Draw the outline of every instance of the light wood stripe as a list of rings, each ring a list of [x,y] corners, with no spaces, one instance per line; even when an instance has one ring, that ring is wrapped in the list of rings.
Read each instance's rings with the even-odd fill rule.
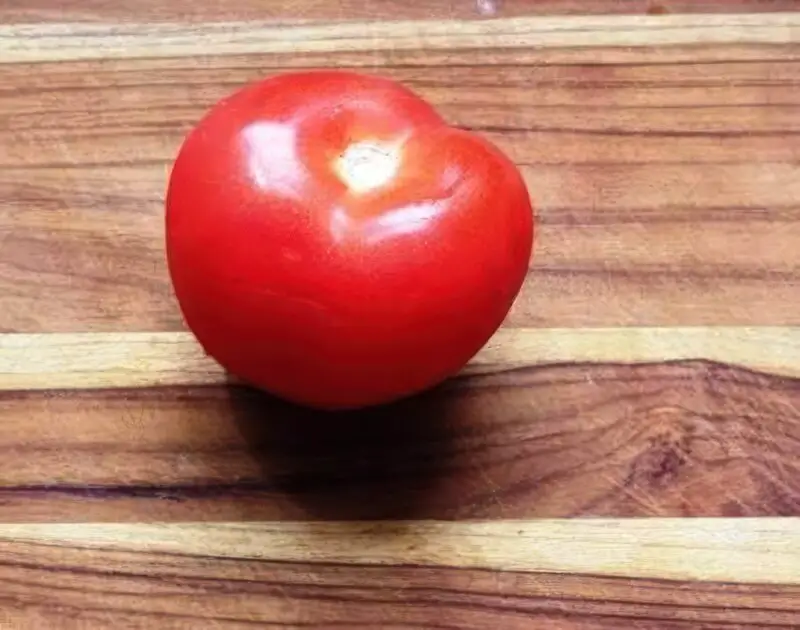
[[[639,363],[696,359],[716,361],[785,376],[800,377],[800,327],[685,327],[663,328],[624,328],[501,329],[463,371],[468,374],[526,366],[560,363]],[[0,390],[71,388],[99,388],[221,384],[231,380],[218,365],[204,354],[192,335],[187,332],[159,333],[108,333],[12,334],[0,335]]]
[[[415,521],[390,523],[320,522],[133,524],[0,524],[0,540],[134,551],[163,552],[222,558],[379,565],[426,565],[531,572],[547,572],[662,579],[788,584],[800,584],[800,518],[755,519],[581,519],[478,522]]]
[[[707,44],[790,44],[800,42],[800,13],[767,13],[763,14],[717,15],[521,17],[486,20],[421,20],[299,24],[292,26],[250,21],[195,24],[183,23],[73,23],[5,25],[0,27],[0,62],[9,63],[151,57],[180,57],[206,54],[210,51],[217,55],[233,54],[371,51],[388,50],[449,50],[471,48],[506,48],[627,47]]]

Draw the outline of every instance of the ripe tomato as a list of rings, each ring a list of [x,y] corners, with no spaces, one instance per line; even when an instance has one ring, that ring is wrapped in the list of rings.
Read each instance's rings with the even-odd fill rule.
[[[329,409],[361,407],[386,402],[424,390],[454,374],[489,340],[506,316],[526,276],[533,242],[533,213],[526,186],[516,167],[500,150],[478,135],[448,126],[433,107],[405,87],[388,79],[342,71],[308,71],[282,74],[253,83],[215,105],[186,138],[172,167],[166,203],[166,239],[168,263],[173,286],[187,325],[210,356],[246,382],[299,404]]]

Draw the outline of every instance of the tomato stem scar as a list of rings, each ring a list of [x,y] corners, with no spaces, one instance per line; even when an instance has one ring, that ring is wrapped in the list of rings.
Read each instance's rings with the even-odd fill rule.
[[[337,162],[336,169],[339,176],[349,188],[355,192],[365,192],[382,186],[389,182],[398,170],[399,164],[399,157],[398,150],[393,148],[371,142],[360,142],[349,145],[342,153]]]

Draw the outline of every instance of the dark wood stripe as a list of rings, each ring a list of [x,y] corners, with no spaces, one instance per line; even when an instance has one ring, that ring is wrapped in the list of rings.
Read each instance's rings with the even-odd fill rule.
[[[172,388],[139,390],[8,392],[1,394],[0,521],[366,519],[438,519],[594,516],[731,516],[800,515],[800,381],[707,362],[674,362],[644,365],[566,365],[495,372],[456,380],[423,396],[394,405],[352,414],[321,414],[297,408],[240,387]]]

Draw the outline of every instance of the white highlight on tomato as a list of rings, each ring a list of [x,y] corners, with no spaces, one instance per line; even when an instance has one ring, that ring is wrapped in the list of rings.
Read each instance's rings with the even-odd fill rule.
[[[265,192],[276,192],[294,199],[302,188],[303,183],[298,173],[302,173],[299,156],[297,151],[296,130],[290,125],[261,121],[248,125],[242,132],[243,150],[250,178],[259,189]]]

